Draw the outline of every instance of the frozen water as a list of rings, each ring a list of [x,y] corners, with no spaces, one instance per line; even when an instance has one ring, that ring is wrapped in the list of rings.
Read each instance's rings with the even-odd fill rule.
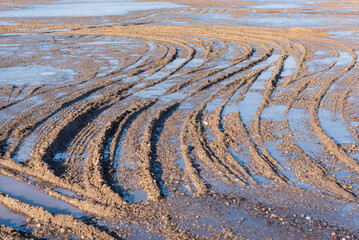
[[[1,20],[0,23],[0,25],[17,25],[17,23],[6,21]]]
[[[294,74],[297,63],[294,57],[293,56],[289,56],[285,61],[284,64],[283,73],[282,71],[281,76],[287,76],[292,75]]]
[[[76,197],[77,195],[73,192],[69,190],[57,187],[57,188],[52,189],[59,193],[65,195],[69,197]]]
[[[284,15],[280,16],[273,17],[269,15],[257,15],[259,16],[254,15],[244,18],[240,19],[240,22],[245,24],[252,25],[256,25],[276,27],[318,27],[324,25],[333,25],[337,22],[341,22],[341,19],[337,18],[331,18],[329,19],[325,18],[321,18],[313,16],[308,16],[304,17],[299,14],[293,14],[289,17]],[[357,21],[353,21],[352,24],[357,23]]]
[[[11,196],[29,204],[36,206],[40,206],[46,209],[51,212],[56,213],[68,214],[72,215],[76,217],[81,217],[85,215],[83,212],[76,208],[61,200],[51,197],[44,192],[39,190],[33,186],[10,177],[2,175],[0,175],[0,192],[11,195]]]
[[[285,105],[276,105],[274,106],[270,106],[264,109],[263,114],[262,112],[261,118],[264,120],[268,120],[281,121],[284,119],[284,115],[287,108]]]
[[[17,9],[4,11],[0,11],[0,17],[48,17],[89,17],[104,16],[123,15],[127,14],[131,11],[149,10],[154,9],[171,8],[184,7],[175,3],[155,2],[135,2],[119,0],[77,0],[73,1],[65,0],[61,0],[48,5],[34,5],[29,8]]]
[[[298,8],[302,7],[300,5],[293,3],[266,3],[262,4],[257,4],[249,6],[250,8],[265,9],[285,9]]]
[[[242,119],[245,124],[247,124],[253,119],[258,108],[260,107],[262,98],[262,94],[257,92],[250,92],[246,94],[244,98],[240,103],[240,112]]]
[[[137,190],[129,192],[129,194],[124,196],[124,199],[127,201],[134,203],[139,203],[143,204],[147,202],[147,196],[146,192],[142,189],[138,189],[140,190]]]
[[[318,115],[319,115],[320,122],[323,128],[327,133],[332,138],[339,143],[344,144],[356,143],[356,141],[352,135],[347,129],[345,125],[341,120],[340,115],[335,121],[333,114],[333,113],[328,110],[321,108],[319,111]]]
[[[40,84],[55,84],[60,83],[60,84],[73,79],[75,72],[69,69],[58,69],[51,66],[29,65],[31,66],[20,66],[4,68],[0,68],[0,74],[1,76],[0,81],[0,85],[23,85],[34,86]]]
[[[14,229],[21,227],[21,226],[26,224],[26,218],[23,216],[19,214],[16,214],[6,208],[2,205],[0,205],[0,225],[5,225],[9,227],[16,228]]]

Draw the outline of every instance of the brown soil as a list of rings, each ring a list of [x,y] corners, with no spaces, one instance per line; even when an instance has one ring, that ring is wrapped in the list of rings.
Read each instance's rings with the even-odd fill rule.
[[[195,19],[196,14],[219,13],[235,3],[231,2],[199,1],[190,8],[132,12],[125,16],[107,18],[120,24],[105,25],[99,24],[100,18],[51,18],[17,19],[20,25],[0,26],[0,41],[9,47],[7,56],[0,56],[0,68],[35,66],[50,66],[60,69],[72,69],[77,73],[72,81],[54,83],[50,80],[41,84],[0,84],[0,173],[34,185],[51,196],[62,200],[81,210],[91,217],[91,221],[60,213],[55,213],[0,192],[0,203],[9,209],[26,217],[28,232],[0,226],[0,239],[31,239],[35,238],[86,239],[234,239],[356,239],[359,225],[351,220],[357,218],[359,162],[357,158],[359,151],[359,94],[357,56],[359,47],[354,38],[340,39],[332,38],[327,29],[208,26]],[[325,125],[324,110],[344,126],[353,142],[343,142]],[[150,23],[186,13],[188,26]],[[231,15],[247,15],[246,9],[238,10]],[[72,196],[59,192],[58,188],[73,191]],[[211,4],[218,7],[210,10],[201,6]],[[331,61],[320,61],[326,57]]]

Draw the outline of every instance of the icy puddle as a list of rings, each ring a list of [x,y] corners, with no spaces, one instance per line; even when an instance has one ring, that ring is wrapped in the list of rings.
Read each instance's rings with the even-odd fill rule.
[[[239,108],[242,118],[243,121],[247,126],[250,122],[254,117],[257,112],[257,109],[260,107],[262,98],[262,94],[257,92],[250,92],[246,94],[244,98],[240,103],[240,108]]]
[[[61,200],[51,197],[45,193],[32,186],[28,184],[6,176],[0,174],[0,192],[3,192],[4,194],[8,194],[15,198],[32,205],[36,206],[40,206],[51,212],[58,214],[67,214],[72,215],[75,217],[82,217],[86,215],[83,212],[67,203]]]
[[[172,3],[160,2],[135,2],[119,0],[104,0],[106,1],[98,0],[77,0],[73,1],[65,0],[54,2],[48,5],[34,5],[29,8],[9,10],[7,11],[0,11],[0,17],[7,17],[5,18],[14,17],[93,17],[104,16],[125,15],[132,11],[149,10],[153,9],[174,8],[182,7],[184,6]]]
[[[70,69],[59,69],[49,66],[30,65],[32,66],[21,66],[4,68],[0,68],[0,74],[1,76],[0,81],[0,85],[21,85],[34,86],[40,84],[54,84],[63,83],[69,81],[73,79],[76,73]]]
[[[282,77],[289,76],[294,74],[297,63],[294,57],[293,56],[289,56],[286,60],[284,64],[284,66],[283,70],[281,74]]]
[[[319,114],[320,123],[329,136],[339,143],[343,144],[347,144],[356,143],[356,141],[353,136],[347,129],[345,125],[341,120],[340,116],[337,117],[337,119],[334,119],[333,113],[331,111],[324,109],[320,108],[318,116]]]
[[[284,119],[285,112],[287,108],[285,105],[273,105],[275,106],[270,106],[264,109],[262,114],[261,117],[264,120],[270,120],[279,121],[283,121]]]
[[[14,213],[6,208],[2,205],[0,205],[0,225],[4,225],[17,229],[26,224],[26,219],[23,215],[17,214]]]
[[[263,4],[258,4],[250,6],[250,8],[259,9],[287,9],[295,8],[299,8],[303,7],[299,5],[294,3],[265,3]]]

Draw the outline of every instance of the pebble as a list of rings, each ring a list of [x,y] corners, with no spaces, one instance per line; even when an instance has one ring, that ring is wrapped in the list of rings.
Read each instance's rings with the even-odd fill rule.
[[[312,219],[310,218],[312,217],[308,216],[307,215],[306,220],[310,221]]]

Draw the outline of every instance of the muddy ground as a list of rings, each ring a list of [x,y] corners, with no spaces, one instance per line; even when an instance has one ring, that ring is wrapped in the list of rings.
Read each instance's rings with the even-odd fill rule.
[[[63,8],[55,1],[16,1],[0,2],[0,239],[357,239],[359,235],[359,144],[359,114],[358,19],[359,4],[355,1],[280,1],[274,2],[252,1],[185,1],[177,0],[122,3],[130,7],[119,14],[113,1],[105,1],[98,5],[82,1],[83,16],[67,10],[75,5]]]

